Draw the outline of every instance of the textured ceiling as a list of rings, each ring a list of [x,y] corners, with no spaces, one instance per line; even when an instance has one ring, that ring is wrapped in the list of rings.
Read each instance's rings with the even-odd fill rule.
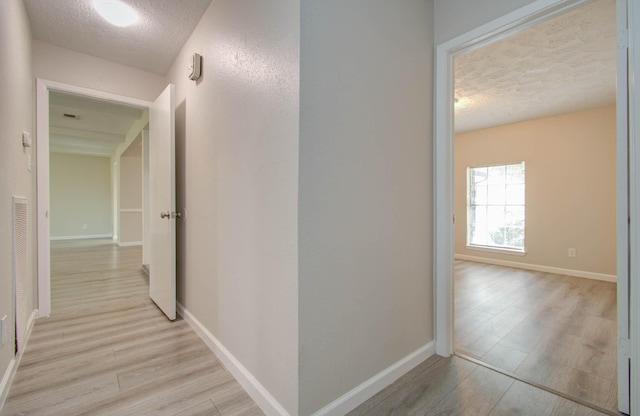
[[[211,0],[123,0],[137,11],[141,17],[137,24],[124,28],[113,26],[101,18],[92,6],[92,0],[24,0],[31,24],[33,37],[38,40],[161,75],[165,75],[180,50],[198,23]]]
[[[461,132],[613,104],[615,100],[615,0],[596,0],[505,38],[455,58],[455,95],[459,102],[455,112],[455,130]],[[142,21],[128,28],[118,28],[107,23],[93,9],[91,0],[24,0],[30,19],[34,38],[66,48],[148,71],[164,75],[212,0],[124,0],[139,12]]]
[[[455,62],[455,96],[458,101],[455,111],[455,132],[462,132],[608,105],[615,104],[616,63],[615,0],[599,0],[576,8],[503,39],[456,57]]]
[[[142,109],[89,98],[56,92],[50,92],[50,152],[71,153],[98,156],[112,156],[117,146],[125,140],[127,134],[135,122],[146,117],[146,110]],[[64,114],[78,116],[72,119]]]

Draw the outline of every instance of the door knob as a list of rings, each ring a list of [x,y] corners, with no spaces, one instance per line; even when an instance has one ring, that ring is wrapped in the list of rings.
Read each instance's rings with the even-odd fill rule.
[[[171,217],[171,212],[169,211],[165,212],[161,212],[160,216],[163,220],[165,218],[170,219]]]

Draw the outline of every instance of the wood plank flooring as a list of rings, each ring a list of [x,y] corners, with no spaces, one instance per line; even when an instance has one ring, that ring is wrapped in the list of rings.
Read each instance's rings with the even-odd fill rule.
[[[552,384],[554,388],[590,402],[602,400],[596,404],[609,410],[603,413],[457,356],[446,358],[433,356],[351,412],[348,416],[430,416],[453,415],[486,416],[552,416],[576,415],[593,416],[618,413],[615,407],[615,331],[615,284],[568,277],[543,274],[466,262],[456,262],[456,307],[455,346],[457,351],[522,377],[526,376],[541,384]],[[592,377],[597,377],[606,393],[592,384]],[[568,367],[574,371],[563,373]]]
[[[52,242],[52,316],[36,323],[1,415],[263,415],[261,411],[231,375],[218,363],[213,354],[184,321],[169,322],[148,298],[148,281],[140,269],[140,248],[120,248],[105,240]],[[457,323],[468,327],[456,326],[457,347],[469,355],[516,373],[522,370],[541,381],[550,375],[568,385],[589,380],[585,375],[615,382],[615,360],[611,363],[611,344],[616,340],[609,323],[615,328],[615,286],[593,281],[577,282],[570,278],[555,275],[540,279],[540,275],[457,262]],[[578,415],[595,416],[601,413],[458,357],[442,358],[435,355],[351,412],[350,416],[405,415]],[[558,367],[567,367],[576,371],[560,378],[554,373]],[[586,383],[577,393],[591,394],[599,389]],[[506,298],[495,297],[496,284],[511,294]],[[528,287],[527,295],[515,295],[509,288]],[[546,336],[530,331],[548,327],[555,329]],[[496,274],[509,279],[509,284],[499,281]],[[555,352],[554,358],[544,358],[549,351]],[[482,340],[479,333],[488,334],[488,339]]]
[[[52,315],[36,322],[1,415],[180,415],[251,416],[264,414],[185,321],[179,319],[170,323],[148,297],[148,282],[141,270],[141,251],[139,247],[118,248],[111,240],[52,242],[51,264],[52,272]]]
[[[605,414],[540,389],[539,389],[464,359],[454,356],[447,358],[433,356],[347,415],[351,416],[442,416],[446,415],[465,416],[570,416],[601,416]]]
[[[455,322],[454,347],[457,352],[504,370],[524,380],[536,383],[608,410],[617,412],[617,362],[616,287],[615,283],[503,267],[463,261],[455,261]]]

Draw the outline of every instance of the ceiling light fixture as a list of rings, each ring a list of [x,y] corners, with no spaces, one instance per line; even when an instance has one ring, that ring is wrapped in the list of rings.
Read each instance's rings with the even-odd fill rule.
[[[110,23],[116,26],[123,27],[129,26],[138,21],[138,13],[132,8],[124,2],[117,0],[93,0],[94,7],[103,18]]]
[[[467,97],[454,97],[454,107],[457,111],[457,109],[467,108],[470,103],[470,99]]]

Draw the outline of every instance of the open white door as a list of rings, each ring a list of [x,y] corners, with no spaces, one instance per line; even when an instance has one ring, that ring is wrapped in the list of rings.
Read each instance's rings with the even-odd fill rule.
[[[151,248],[149,282],[150,297],[170,320],[174,320],[176,316],[176,219],[177,215],[175,201],[175,109],[174,85],[170,84],[157,99],[149,109],[149,176],[150,198],[150,222]]]

